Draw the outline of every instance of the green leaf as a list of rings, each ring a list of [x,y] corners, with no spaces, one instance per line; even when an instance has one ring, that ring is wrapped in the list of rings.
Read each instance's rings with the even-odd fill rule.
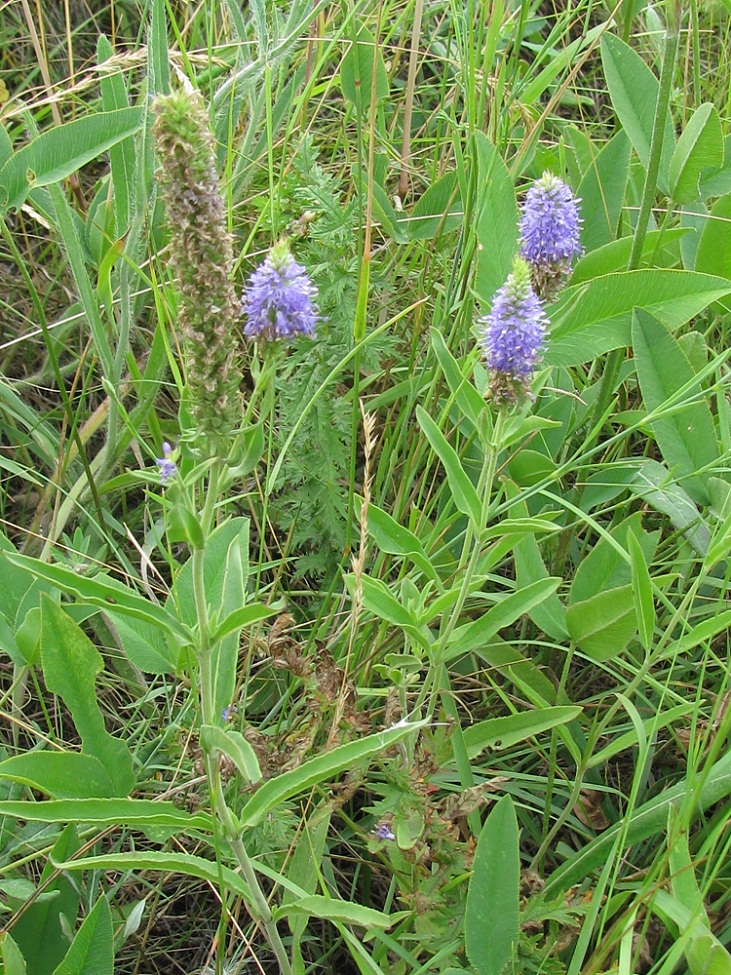
[[[0,777],[16,781],[56,798],[77,798],[110,797],[114,795],[114,787],[106,768],[99,759],[92,755],[67,752],[36,751],[21,754],[0,762]]]
[[[616,237],[625,200],[629,171],[631,147],[625,131],[620,130],[600,150],[583,177],[577,193],[580,200],[580,210],[583,221],[581,240],[584,249],[589,252],[613,241]]]
[[[633,597],[640,641],[645,649],[649,651],[653,642],[655,623],[655,612],[651,577],[643,550],[634,533],[630,532],[628,536],[629,550],[631,560]]]
[[[675,528],[686,536],[687,540],[699,555],[706,556],[710,541],[710,534],[697,507],[682,487],[675,482],[667,468],[656,461],[649,459],[640,462],[628,486],[633,491],[645,500],[651,507],[667,516]]]
[[[118,237],[124,235],[128,229],[132,214],[135,197],[135,147],[133,138],[129,137],[110,148],[109,153],[112,180],[116,230]],[[110,74],[100,73],[100,87],[102,98],[102,106],[105,111],[112,111],[130,107],[123,72],[119,69]],[[100,35],[97,42],[97,61],[101,65],[113,57],[114,51],[106,36]]]
[[[326,802],[315,808],[299,835],[297,844],[287,866],[286,873],[287,879],[298,886],[307,894],[313,894],[320,879],[321,863],[325,848],[332,815],[332,805]],[[299,942],[307,926],[307,916],[291,915],[288,921],[293,938],[293,951],[299,951]],[[284,889],[281,899],[282,908],[298,900],[291,891]]]
[[[89,115],[56,127],[42,133],[8,159],[0,170],[0,213],[21,206],[30,190],[35,187],[53,184],[76,172],[80,167],[139,130],[144,116],[143,108],[134,107]]]
[[[298,914],[303,914],[329,920],[358,925],[367,928],[377,928],[384,929],[390,927],[396,920],[379,911],[358,904],[320,895],[311,894],[294,901],[290,901],[275,909],[273,913],[276,920]]]
[[[601,40],[601,57],[606,81],[612,104],[643,166],[647,169],[659,88],[658,81],[642,59],[631,47],[615,35],[604,33]],[[664,193],[668,193],[670,162],[675,142],[672,120],[668,114],[664,123],[663,143],[657,184]]]
[[[65,932],[65,926],[73,929],[78,915],[80,903],[80,892],[70,878],[55,871],[52,858],[72,858],[79,849],[78,837],[74,825],[67,825],[57,838],[41,873],[40,882],[44,887],[44,894],[31,904],[25,905],[25,909],[13,926],[13,936],[25,960],[30,975],[51,975],[62,960],[69,947],[69,941]],[[34,805],[25,801],[24,806]]]
[[[468,887],[465,912],[465,949],[470,962],[478,975],[501,975],[516,953],[520,928],[519,919],[519,897],[520,865],[518,824],[511,797],[506,795],[499,800],[489,814],[480,834],[475,853],[473,871]]]
[[[358,114],[362,115],[369,107],[373,96],[377,102],[389,96],[390,88],[384,60],[380,50],[376,47],[373,35],[365,26],[360,26],[356,36],[342,62],[340,70],[340,81],[344,97],[354,105]]]
[[[572,285],[577,285],[591,279],[615,272],[626,271],[633,244],[633,237],[627,236],[614,241],[582,256],[574,268],[571,278]],[[648,232],[645,237],[641,257],[641,265],[650,265],[664,267],[677,263],[677,251],[676,242],[686,237],[691,233],[691,229],[687,227],[672,228]],[[717,273],[710,268],[696,268],[694,269],[710,274]]]
[[[556,577],[548,577],[536,581],[509,594],[475,620],[456,628],[451,635],[446,659],[471,652],[482,644],[486,643],[502,629],[509,626],[522,616],[529,613],[534,606],[541,603],[555,593],[562,580]]]
[[[13,563],[29,570],[36,576],[49,582],[83,602],[128,615],[159,627],[187,646],[193,643],[192,634],[177,618],[158,605],[141,596],[123,584],[103,575],[93,578],[84,576],[65,566],[45,563],[33,558],[18,554],[7,554],[7,558]]]
[[[158,626],[136,618],[125,616],[110,609],[104,611],[116,629],[123,651],[132,664],[145,673],[161,675],[180,673],[184,666],[185,657],[184,650],[176,640],[166,638],[166,632]]]
[[[574,603],[567,608],[566,622],[570,637],[588,657],[596,661],[601,662],[613,659],[621,654],[636,633],[637,625],[633,602],[632,585],[624,587],[603,591],[586,600]]]
[[[224,865],[217,865],[215,861],[189,854],[179,852],[171,853],[160,850],[141,852],[129,850],[118,854],[109,853],[96,856],[65,861],[56,862],[57,869],[65,871],[92,870],[114,871],[149,871],[159,873],[173,872],[202,879],[211,884],[214,889],[218,889],[222,878],[228,890],[241,895],[247,903],[251,900],[250,890],[238,873]]]
[[[404,737],[424,727],[425,721],[409,722],[403,721],[389,729],[337,747],[265,782],[246,803],[238,818],[242,828],[255,826],[272,810],[295,795],[327,781],[347,769],[355,768]]]
[[[53,975],[114,975],[114,955],[111,911],[105,897],[101,896],[85,919],[65,957],[55,970]]]
[[[256,755],[252,746],[239,732],[210,725],[202,725],[200,735],[200,741],[203,748],[209,752],[217,752],[225,755],[234,762],[237,768],[248,784],[253,784],[261,780],[262,775]]]
[[[731,278],[731,194],[727,194],[716,201],[712,208],[703,228],[696,253],[695,268],[699,272]]]
[[[475,230],[478,244],[474,289],[483,304],[489,305],[496,292],[505,282],[512,269],[512,262],[517,250],[518,230],[518,210],[513,183],[507,168],[496,149],[483,134],[478,132],[475,136],[478,164],[479,193],[477,203],[477,221]]]
[[[548,312],[552,325],[545,359],[548,364],[569,367],[582,364],[616,348],[627,347],[631,344],[632,315],[634,308],[643,308],[672,330],[685,323],[712,302],[731,292],[731,280],[689,271],[665,269],[640,269],[617,274],[609,274],[565,289]]]
[[[672,412],[651,421],[652,429],[664,458],[675,478],[694,500],[707,505],[709,498],[707,483],[710,474],[702,470],[718,464],[719,452],[713,419],[693,369],[678,343],[668,330],[650,314],[637,308],[633,319],[632,338],[636,368],[644,402],[651,415],[662,410],[666,403],[673,402]]]
[[[436,582],[440,583],[438,574],[432,565],[419,539],[407,528],[401,525],[385,511],[374,504],[370,503],[367,510],[367,529],[380,551],[410,559],[430,578]]]
[[[70,711],[83,744],[83,752],[96,757],[107,770],[116,795],[128,795],[135,783],[131,752],[126,743],[113,737],[106,731],[96,695],[96,676],[103,668],[103,662],[100,654],[78,625],[45,594],[42,598],[41,651],[45,682],[49,691],[59,694]]]
[[[250,626],[277,613],[281,608],[281,604],[269,606],[256,602],[234,610],[217,625],[211,636],[212,641],[216,641],[234,632],[238,635],[244,627]]]
[[[463,732],[464,741],[469,757],[474,758],[486,748],[502,750],[540,734],[557,726],[565,724],[577,718],[582,712],[582,708],[577,706],[554,706],[485,720],[465,728]]]
[[[27,975],[27,970],[25,961],[18,947],[13,939],[7,931],[0,932],[0,957],[3,967],[3,975]]]
[[[421,196],[407,217],[402,217],[399,223],[403,227],[411,240],[435,239],[438,234],[444,234],[456,229],[461,225],[463,217],[463,207],[456,173],[450,172],[436,180]]]
[[[712,103],[704,103],[697,108],[688,122],[677,143],[671,160],[669,172],[670,192],[671,199],[682,204],[697,200],[701,194],[700,185],[702,173],[722,167],[724,160],[724,142],[720,118]]]
[[[62,799],[39,802],[6,800],[0,800],[0,815],[13,817],[33,822],[60,823],[77,822],[102,826],[126,825],[144,828],[153,827],[170,828],[182,831],[190,829],[211,830],[210,818],[202,813],[193,814],[179,808],[170,802],[136,799],[111,798],[85,799]]]
[[[255,607],[245,607],[249,572],[249,522],[245,518],[238,533],[230,542],[226,554],[220,602],[211,604],[217,618],[223,617],[226,624],[214,637],[211,665],[213,685],[213,700],[214,714],[220,715],[225,707],[230,706],[235,694],[241,631],[249,619],[252,623],[276,612],[258,603]],[[239,626],[230,627],[232,618],[237,620],[242,608],[252,610],[247,614],[242,614],[245,620]]]
[[[420,642],[423,642],[418,629],[418,621],[406,606],[401,603],[382,580],[363,574],[360,577],[364,607],[378,617],[414,635],[419,636]],[[351,574],[347,579],[348,587],[352,590],[355,580]]]
[[[431,446],[441,461],[446,473],[450,490],[454,503],[458,510],[469,517],[478,532],[482,527],[482,506],[474,486],[465,472],[456,452],[447,441],[435,422],[420,405],[416,407],[417,419]]]
[[[450,389],[461,412],[477,428],[486,411],[485,399],[477,390],[468,376],[464,374],[463,369],[452,355],[439,329],[433,328],[430,331],[430,341]]]

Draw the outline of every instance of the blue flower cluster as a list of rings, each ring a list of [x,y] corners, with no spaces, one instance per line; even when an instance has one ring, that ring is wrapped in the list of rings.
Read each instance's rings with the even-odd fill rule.
[[[162,446],[163,458],[156,458],[156,462],[159,468],[160,484],[165,485],[174,478],[177,472],[176,462],[171,457],[173,450],[169,442],[163,442]]]
[[[528,190],[520,223],[520,230],[523,241],[521,251],[523,257],[532,264],[539,266],[562,264],[567,265],[581,252],[580,237],[580,220],[577,202],[570,188],[551,172],[545,172],[541,178]]]
[[[493,391],[500,400],[514,400],[530,379],[540,355],[547,321],[542,303],[533,290],[528,264],[522,258],[516,258],[513,271],[493,299],[490,313],[481,320],[485,326],[483,337],[488,367],[493,375]]]
[[[288,339],[300,334],[311,336],[319,319],[313,300],[318,292],[303,266],[295,261],[285,243],[275,246],[261,265],[251,274],[242,296],[242,312],[245,318],[244,333],[248,338],[269,340]]]

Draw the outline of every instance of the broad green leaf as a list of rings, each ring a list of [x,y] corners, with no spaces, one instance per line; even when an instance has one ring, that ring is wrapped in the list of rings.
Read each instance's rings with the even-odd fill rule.
[[[539,702],[551,704],[556,700],[556,688],[540,667],[533,662],[528,655],[522,654],[509,643],[495,636],[490,643],[477,646],[473,652],[490,668],[499,672],[523,691],[524,686],[530,688],[530,698]]]
[[[417,419],[431,446],[441,461],[445,471],[453,501],[458,510],[469,517],[478,532],[482,527],[482,505],[475,489],[464,469],[456,452],[446,439],[435,422],[421,406],[417,406],[416,411]]]
[[[414,533],[400,524],[385,511],[374,504],[370,503],[367,510],[367,529],[380,551],[410,559],[430,578],[441,585],[438,574],[432,565],[420,541]]]
[[[680,808],[692,794],[696,800],[693,810],[694,818],[731,795],[731,752],[725,752],[719,761],[708,770],[708,774],[698,780],[694,773],[692,782],[685,779],[663,790],[656,796],[582,847],[553,872],[547,880],[543,895],[549,898],[554,898],[575,884],[584,883],[613,856],[622,859],[625,853],[646,838],[664,834],[670,807]],[[624,842],[622,848],[614,849],[620,834]]]
[[[238,635],[244,627],[250,626],[277,613],[281,608],[280,604],[269,606],[256,602],[232,611],[216,627],[212,634],[212,641],[218,640],[235,631]]]
[[[151,13],[151,25],[148,42],[148,90],[153,94],[167,94],[170,90],[170,57],[168,47],[168,37],[167,20],[165,10],[165,0],[152,0]]]
[[[359,115],[367,111],[373,97],[377,102],[389,96],[390,88],[384,60],[380,50],[376,46],[374,37],[365,26],[360,26],[356,36],[343,59],[340,70],[340,81],[344,98],[353,103]]]
[[[42,598],[41,653],[45,682],[49,691],[59,694],[71,713],[77,730],[82,740],[84,753],[95,756],[107,770],[116,795],[128,795],[135,783],[131,752],[125,742],[113,737],[106,730],[96,695],[96,676],[104,668],[101,655],[78,625],[45,594]]]
[[[643,550],[634,533],[630,532],[628,537],[632,574],[632,588],[640,641],[645,649],[649,651],[653,642],[655,623],[655,612],[651,577]]]
[[[0,170],[0,213],[21,206],[30,190],[35,187],[53,184],[65,178],[93,159],[139,130],[145,113],[142,108],[134,107],[92,114],[45,131],[8,159]]]
[[[364,607],[380,618],[410,632],[418,631],[418,621],[406,606],[401,603],[382,580],[363,574],[359,579],[362,590]],[[355,578],[351,575],[347,579],[349,588],[353,587]]]
[[[367,928],[389,928],[396,920],[379,911],[358,904],[320,895],[311,894],[294,901],[288,901],[273,911],[276,920],[298,914],[303,914],[329,920],[358,925]]]
[[[637,625],[633,602],[632,585],[624,587],[600,592],[586,600],[574,603],[567,608],[566,622],[570,637],[588,657],[596,661],[601,662],[613,659],[621,654],[636,633]]]
[[[465,949],[470,962],[478,975],[501,975],[515,954],[520,931],[519,912],[520,861],[518,824],[511,796],[506,795],[499,800],[488,815],[479,837],[475,853],[472,876],[468,886],[465,911]]]
[[[98,758],[93,755],[68,752],[35,751],[18,755],[0,762],[0,777],[19,782],[55,798],[78,798],[111,797],[114,793],[114,787],[106,768]]]
[[[512,268],[512,262],[517,250],[518,230],[518,210],[513,183],[507,168],[496,149],[483,134],[478,132],[475,136],[478,161],[477,223],[475,229],[478,245],[474,289],[483,304],[489,305],[498,289],[504,284]]]
[[[687,909],[693,922],[699,922],[710,930],[710,923],[704,905],[704,899],[696,878],[695,868],[689,847],[687,830],[683,827],[677,810],[670,808],[666,835],[673,840],[667,846],[672,893],[676,900]]]
[[[601,56],[604,73],[612,104],[645,170],[649,161],[651,140],[660,84],[640,56],[627,44],[615,35],[604,33],[601,40]],[[675,142],[672,120],[669,115],[665,120],[662,151],[658,176],[658,185],[664,193],[668,193],[670,164]]]
[[[708,217],[704,223],[696,253],[695,268],[699,272],[731,278],[731,194],[727,194],[716,201],[712,208]]]
[[[620,130],[600,150],[585,173],[578,190],[580,211],[583,222],[581,240],[584,250],[590,252],[613,241],[616,237],[625,200],[629,170],[631,147],[625,131]]]
[[[653,896],[653,906],[660,915],[669,918],[679,930],[680,935],[679,942],[683,947],[690,975],[731,975],[731,956],[727,950],[709,929],[704,911],[699,917],[697,910],[693,912],[676,896],[660,888]]]
[[[102,575],[92,578],[81,575],[63,565],[45,563],[33,558],[18,554],[7,554],[7,558],[13,563],[29,570],[38,577],[50,583],[81,601],[105,609],[109,608],[159,627],[186,645],[193,644],[191,632],[174,616],[161,607],[116,580]]]
[[[13,817],[33,822],[60,823],[75,822],[93,824],[100,826],[127,825],[143,828],[152,827],[170,828],[180,830],[196,829],[211,830],[210,817],[202,813],[193,814],[176,806],[170,802],[140,799],[111,798],[87,799],[63,799],[38,802],[7,800],[0,800],[0,815]]]
[[[671,160],[669,172],[670,194],[672,199],[680,204],[689,203],[699,198],[701,193],[700,186],[701,177],[704,171],[720,169],[724,161],[724,149],[723,134],[719,115],[712,103],[704,103],[695,110],[678,140]]]
[[[402,217],[399,222],[411,240],[436,238],[438,234],[444,234],[459,228],[463,219],[463,205],[455,172],[449,172],[435,181],[421,196],[407,217]]]
[[[474,620],[455,629],[451,636],[446,659],[471,652],[482,644],[486,644],[502,629],[509,626],[522,616],[529,613],[531,609],[555,593],[562,580],[556,577],[547,577],[522,588],[517,589],[503,598],[487,611]]]
[[[609,274],[565,289],[548,312],[552,324],[545,359],[548,364],[570,367],[584,363],[616,348],[628,347],[631,343],[632,313],[635,307],[645,309],[672,330],[685,323],[712,302],[731,292],[731,280],[689,271],[662,269],[640,269],[617,274]]]
[[[158,626],[137,618],[126,616],[111,609],[104,611],[116,629],[123,651],[132,664],[144,673],[160,675],[180,673],[183,669],[186,661],[184,650],[176,640],[167,638],[165,631]]]
[[[574,268],[571,278],[571,284],[576,285],[597,277],[626,270],[633,245],[633,237],[627,236],[612,242],[582,256]],[[650,265],[660,267],[668,267],[677,264],[678,243],[691,234],[691,227],[677,227],[648,232],[645,237],[640,262],[642,266]],[[709,274],[718,273],[709,268],[694,268]],[[723,277],[728,275],[719,274]]]
[[[262,775],[256,755],[252,746],[239,732],[210,725],[202,725],[200,735],[200,743],[207,752],[219,752],[232,760],[248,784],[253,784],[261,780]]]
[[[242,532],[247,530],[249,522],[247,518],[237,517],[222,523],[206,540],[204,559],[204,587],[207,601],[211,607],[220,608],[224,600],[224,583],[229,546],[234,539],[242,537]],[[193,561],[189,558],[178,573],[170,595],[165,603],[170,615],[180,618],[183,623],[193,628],[197,623],[193,582]]]
[[[709,500],[707,483],[709,472],[701,473],[703,468],[712,467],[719,462],[719,450],[712,416],[692,367],[675,339],[666,328],[651,315],[637,308],[633,322],[632,338],[636,368],[645,406],[651,414],[661,411],[669,400],[674,404],[670,412],[651,421],[653,432],[667,464],[678,483],[699,503],[707,504]],[[678,393],[685,390],[680,400]]]
[[[684,489],[676,483],[666,467],[654,460],[646,459],[636,465],[636,469],[628,485],[629,488],[645,500],[651,507],[667,516],[675,528],[684,534],[690,544],[699,555],[703,556],[707,553],[710,541],[710,535],[699,510]]]
[[[25,960],[30,975],[51,975],[68,951],[69,942],[63,926],[74,927],[80,907],[80,891],[70,878],[56,872],[52,861],[54,857],[64,859],[73,857],[79,849],[78,836],[74,825],[66,825],[53,845],[50,857],[45,863],[39,881],[44,887],[44,894],[26,908],[13,926],[13,936]]]
[[[305,762],[298,767],[266,781],[246,803],[238,818],[242,828],[255,826],[265,816],[283,802],[296,795],[319,784],[325,783],[345,770],[358,767],[405,736],[412,734],[424,726],[425,721],[409,722],[403,721],[386,730],[337,747]]]
[[[3,975],[27,975],[27,969],[25,961],[16,943],[8,932],[0,932],[0,958],[2,961],[3,971]]]
[[[631,560],[628,553],[629,545],[629,535],[634,532],[647,563],[652,560],[660,535],[660,530],[648,533],[642,529],[642,512],[635,512],[610,530],[609,537],[603,536],[581,558],[570,589],[569,598],[570,603],[580,602],[593,596],[601,591],[620,588],[632,582]]]
[[[463,732],[464,741],[470,758],[474,758],[486,748],[499,750],[511,747],[515,744],[576,719],[582,712],[582,708],[577,706],[557,706],[525,711],[510,715],[487,719],[465,728]]]
[[[113,934],[111,912],[106,898],[102,895],[87,916],[78,931],[65,957],[55,970],[53,975],[114,975],[114,959]]]

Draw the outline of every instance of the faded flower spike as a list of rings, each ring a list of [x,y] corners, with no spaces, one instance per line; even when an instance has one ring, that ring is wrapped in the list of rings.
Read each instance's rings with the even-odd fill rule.
[[[521,258],[516,258],[513,270],[506,282],[494,296],[490,313],[480,320],[485,327],[483,338],[488,367],[491,373],[491,387],[494,398],[502,403],[513,402],[527,395],[530,382],[541,352],[547,320],[542,303],[533,290],[528,264]]]
[[[176,476],[177,471],[176,462],[170,458],[174,450],[168,442],[163,442],[162,446],[163,458],[156,458],[156,462],[159,468],[160,484],[165,485]]]
[[[207,437],[210,447],[215,450],[216,438],[228,438],[240,420],[238,349],[238,302],[230,275],[233,265],[233,249],[215,165],[214,143],[205,109],[198,94],[181,91],[157,98],[154,104],[156,118],[154,129],[161,168],[160,179],[171,236],[170,257],[180,288],[178,324],[182,337],[187,369],[186,380],[190,398],[190,407],[199,431]]]
[[[244,333],[248,338],[270,340],[289,339],[299,334],[312,336],[319,318],[313,300],[317,294],[317,289],[310,279],[304,267],[295,261],[286,243],[281,243],[273,247],[266,259],[251,275],[242,295],[241,310],[245,318]]]
[[[534,283],[542,296],[550,298],[560,289],[562,277],[570,273],[572,260],[581,253],[580,236],[581,229],[578,202],[569,187],[551,172],[547,172],[529,189],[524,203],[520,225],[522,241],[521,254],[532,266]]]

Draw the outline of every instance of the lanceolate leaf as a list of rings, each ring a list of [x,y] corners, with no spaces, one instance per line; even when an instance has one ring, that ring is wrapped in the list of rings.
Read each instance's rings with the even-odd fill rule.
[[[718,462],[719,452],[713,419],[693,369],[678,343],[663,324],[647,312],[637,309],[633,320],[632,335],[637,373],[645,405],[650,414],[662,413],[668,403],[668,413],[652,419],[652,428],[665,460],[674,477],[693,499],[705,505],[709,500],[707,484],[709,474],[702,471]]]
[[[519,935],[519,895],[520,865],[518,825],[511,796],[504,796],[491,811],[480,834],[475,854],[473,872],[468,888],[465,912],[465,946],[468,958],[478,975],[501,975],[508,965],[516,948]]]
[[[545,360],[552,365],[574,366],[587,362],[609,351],[630,345],[633,308],[644,308],[670,329],[676,329],[712,302],[731,292],[731,280],[689,271],[661,269],[641,269],[622,273],[605,275],[587,282],[566,288],[554,305],[548,308],[551,325]]]
[[[105,151],[138,131],[143,119],[143,108],[133,107],[89,115],[56,127],[42,133],[8,159],[0,170],[0,213],[11,207],[20,207],[31,188],[45,186],[62,180]]]
[[[669,174],[671,195],[672,199],[680,203],[688,203],[700,198],[700,182],[702,173],[721,168],[724,160],[724,146],[721,122],[715,107],[709,102],[698,107],[691,117],[679,139],[671,160]]]

